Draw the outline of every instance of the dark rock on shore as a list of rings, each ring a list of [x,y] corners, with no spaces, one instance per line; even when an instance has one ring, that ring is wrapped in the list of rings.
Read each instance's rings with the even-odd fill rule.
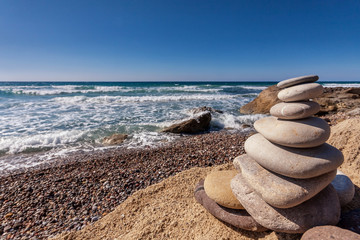
[[[122,143],[127,139],[128,135],[126,134],[114,134],[112,135],[104,138],[102,143],[105,145],[117,145]]]
[[[204,112],[204,113],[197,115],[192,118],[170,126],[162,130],[162,132],[177,133],[187,133],[192,134],[196,133],[203,132],[209,129],[210,125],[211,117],[211,113],[209,112]]]

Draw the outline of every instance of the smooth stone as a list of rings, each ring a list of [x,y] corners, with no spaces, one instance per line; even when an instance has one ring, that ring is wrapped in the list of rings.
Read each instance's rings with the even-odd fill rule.
[[[323,144],[317,147],[309,148],[295,148],[285,147],[271,142],[266,139],[260,133],[250,136],[245,142],[244,147],[247,154],[263,167],[277,173],[288,177],[304,179],[308,178],[312,178],[337,169],[344,161],[344,157],[341,151],[334,147],[326,143]]]
[[[299,101],[306,100],[318,97],[323,93],[323,86],[317,83],[307,83],[305,84],[298,85],[283,89],[278,93],[278,97],[281,101],[288,102]]]
[[[324,225],[335,225],[339,222],[341,207],[335,190],[330,183],[324,190],[323,190],[312,198],[294,207],[285,209],[273,207],[265,202],[247,183],[240,172],[239,174],[235,176],[231,182],[231,186],[234,193],[250,215],[261,225],[277,232],[294,233],[302,233],[315,226]]]
[[[348,230],[343,229],[335,226],[320,226],[312,228],[311,229],[305,232],[301,238],[301,240],[346,240],[360,240],[360,235]]]
[[[252,231],[260,232],[269,230],[259,224],[244,210],[237,210],[223,207],[219,205],[214,201],[208,197],[204,189],[204,182],[202,179],[197,185],[194,192],[195,198],[207,211],[215,217],[235,227],[247,230]]]
[[[267,117],[257,120],[254,124],[254,128],[267,139],[272,142],[284,146],[300,148],[306,148],[315,147],[320,145],[326,142],[330,135],[330,128],[326,121],[315,117],[311,117],[303,119],[293,120],[285,120],[276,118],[271,116],[272,117]]]
[[[336,175],[336,170],[330,172],[313,178],[305,179],[296,179],[283,176],[269,171],[262,167],[254,160],[245,154],[234,159],[233,163],[236,169],[241,172],[242,177],[244,178],[246,182],[264,201],[272,206],[279,208],[290,208],[298,205],[308,200],[320,192],[328,185],[329,185]]]
[[[223,171],[214,171],[208,174],[205,179],[204,184],[204,188],[206,193],[209,197],[220,205],[228,208],[237,209],[244,209],[243,207],[234,195],[231,190],[230,183],[233,177],[237,174],[237,170],[225,170]]]
[[[300,119],[309,117],[317,113],[320,109],[320,105],[316,102],[309,101],[305,101],[303,102],[290,102],[286,103],[282,102],[275,105],[270,109],[270,114],[275,117],[277,117],[281,119]]]
[[[311,83],[316,81],[320,78],[316,75],[308,75],[306,76],[302,76],[281,81],[277,84],[277,87],[282,88],[284,88],[296,85],[303,83]]]
[[[342,207],[346,205],[351,202],[354,197],[355,193],[355,189],[354,185],[349,177],[345,175],[342,171],[338,170],[335,178],[331,183],[337,192],[339,199],[340,203]]]

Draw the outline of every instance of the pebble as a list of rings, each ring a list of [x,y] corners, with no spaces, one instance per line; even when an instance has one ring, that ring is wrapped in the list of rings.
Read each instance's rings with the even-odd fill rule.
[[[317,81],[320,78],[316,75],[306,75],[308,76],[304,76],[293,78],[291,78],[286,80],[280,81],[277,85],[277,87],[282,88],[291,87],[289,86],[297,85],[303,83],[309,83]]]
[[[271,172],[262,167],[251,158],[245,154],[235,158],[233,163],[235,167],[241,174],[246,183],[267,203],[274,207],[281,208],[290,208],[298,205],[308,200],[313,197],[321,191],[328,185],[329,185],[336,175],[336,170],[330,172],[313,178],[305,179],[297,179],[285,177]]]
[[[275,105],[270,109],[270,114],[275,117],[277,117],[281,119],[300,119],[309,117],[315,114],[320,110],[320,106],[318,103],[311,101],[305,101],[303,102],[290,102],[286,103],[282,102]]]
[[[320,226],[312,228],[311,229],[305,232],[301,238],[301,240],[346,240],[360,240],[360,235],[348,230],[343,229],[335,226]]]
[[[351,202],[354,197],[355,193],[355,189],[354,185],[349,177],[345,175],[342,171],[338,170],[335,178],[331,183],[335,189],[337,193],[342,207],[347,205],[347,204]]]
[[[344,161],[344,157],[341,151],[334,147],[326,143],[323,144],[317,147],[309,148],[291,148],[272,143],[265,138],[260,134],[258,133],[253,135],[246,140],[244,145],[246,153],[258,163],[269,170],[288,177],[305,179],[315,177],[337,169]]]
[[[231,182],[231,186],[234,193],[239,200],[250,215],[261,225],[277,232],[294,233],[302,233],[315,226],[322,225],[335,225],[338,223],[340,216],[340,204],[335,190],[330,183],[327,187],[314,197],[295,207],[284,209],[273,207],[265,202],[246,182],[240,172]]]
[[[244,209],[243,207],[237,199],[232,192],[230,185],[230,182],[235,175],[237,174],[237,170],[226,170],[222,171],[214,171],[208,174],[205,179],[204,184],[204,188],[207,195],[213,200],[220,205],[228,208],[237,209]]]
[[[288,102],[300,101],[312,99],[318,97],[324,92],[323,86],[317,83],[307,83],[305,84],[298,85],[283,89],[278,93],[278,97],[281,101]]]
[[[330,128],[326,121],[322,120],[321,118],[311,117],[303,119],[293,120],[284,120],[276,118],[271,116],[272,117],[267,117],[257,120],[254,124],[255,129],[267,139],[272,142],[279,144],[283,146],[302,148],[306,148],[315,147],[320,145],[326,142],[330,135]]]
[[[246,230],[260,232],[268,230],[259,224],[244,210],[239,210],[222,207],[219,205],[207,195],[204,189],[204,182],[202,179],[196,186],[194,191],[195,199],[211,214],[217,218],[229,224],[238,228],[244,229]]]

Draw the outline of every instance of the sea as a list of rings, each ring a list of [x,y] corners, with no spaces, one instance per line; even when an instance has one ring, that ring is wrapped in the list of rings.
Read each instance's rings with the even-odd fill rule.
[[[175,134],[161,133],[160,130],[183,119],[192,117],[191,109],[204,106],[211,107],[224,112],[213,114],[210,131],[217,131],[227,129],[231,131],[247,131],[243,128],[244,124],[250,125],[265,115],[244,115],[239,112],[240,107],[254,99],[261,91],[276,82],[0,82],[0,173],[36,166],[43,163],[48,163],[56,159],[65,157],[78,152],[105,151],[110,148],[148,148],[171,142],[181,136]],[[115,133],[122,133],[130,135],[122,145],[116,146],[103,146],[102,139]],[[360,87],[360,83],[348,82],[322,82],[324,86]]]

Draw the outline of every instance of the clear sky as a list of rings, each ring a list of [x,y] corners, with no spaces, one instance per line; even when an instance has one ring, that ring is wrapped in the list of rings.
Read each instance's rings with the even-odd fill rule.
[[[286,0],[282,1],[250,0],[246,1],[176,0],[130,0],[126,1],[78,0],[0,0],[0,81],[179,81],[183,80],[212,81],[277,81],[292,77],[310,74],[318,74],[321,80],[337,80],[360,81],[360,0]]]

